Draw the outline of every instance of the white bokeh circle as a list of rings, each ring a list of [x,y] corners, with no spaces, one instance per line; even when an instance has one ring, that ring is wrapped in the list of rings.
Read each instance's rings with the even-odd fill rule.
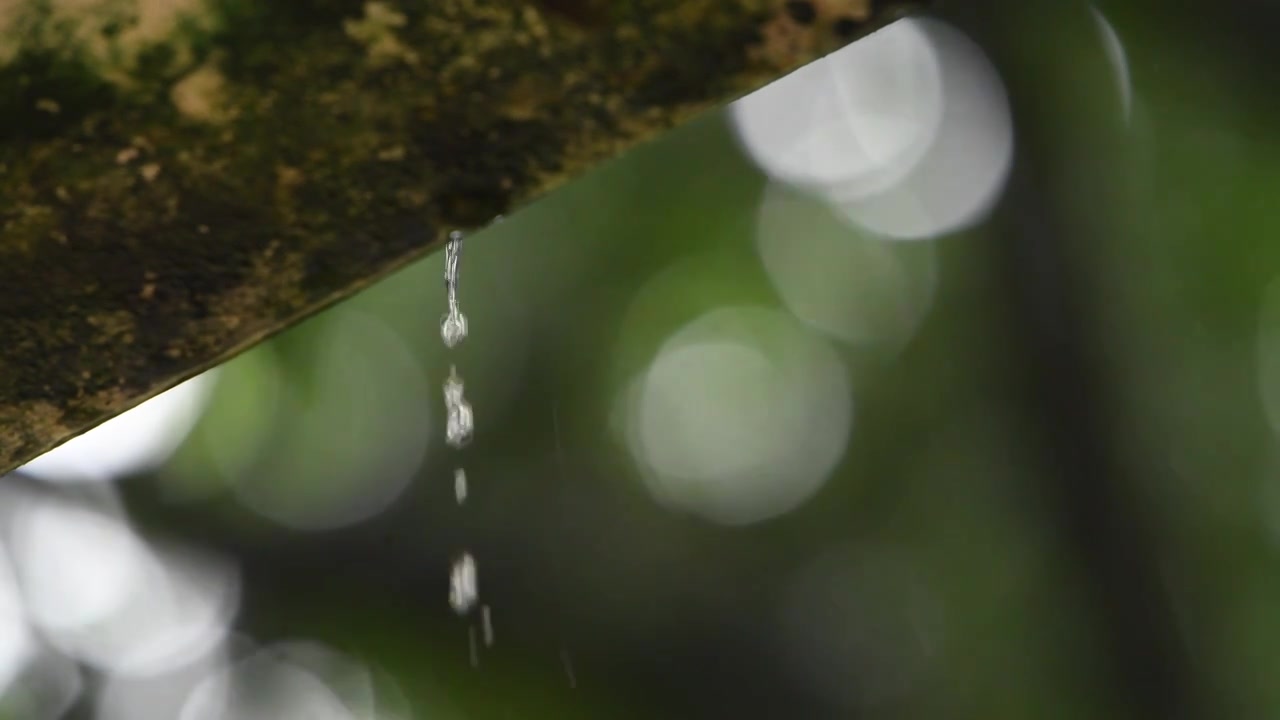
[[[667,506],[696,513],[715,522],[734,525],[756,522],[793,510],[819,490],[845,451],[852,422],[853,402],[845,365],[826,343],[783,314],[766,308],[738,307],[714,310],[676,332],[667,340],[644,375],[618,397],[628,416],[625,438],[653,496]]]
[[[101,509],[50,500],[34,500],[13,514],[10,531],[11,547],[18,579],[32,620],[48,635],[55,639],[106,623],[123,610],[144,588],[152,560],[149,548],[121,518]]]
[[[210,555],[188,551],[156,550],[139,537],[113,502],[96,503],[13,493],[15,503],[6,514],[12,559],[29,619],[54,649],[101,671],[125,675],[148,675],[187,663],[211,650],[225,638],[239,604],[239,575],[235,566]]]
[[[921,18],[907,21],[917,24],[932,44],[942,66],[942,113],[938,130],[921,158],[893,185],[878,193],[868,195],[856,187],[829,186],[823,193],[857,225],[889,238],[909,240],[934,238],[966,229],[983,220],[1000,199],[1013,165],[1014,137],[1012,117],[1003,81],[981,48],[962,32],[941,20]]]
[[[314,642],[294,640],[256,649],[232,662],[214,669],[193,685],[177,715],[180,720],[222,720],[229,717],[238,720],[410,720],[413,714],[403,693],[392,679],[331,648]],[[457,716],[442,698],[433,703],[431,716],[451,719]]]
[[[942,69],[933,45],[919,23],[903,19],[823,59],[810,64],[733,104],[731,111],[737,134],[747,151],[773,178],[819,191],[836,186],[870,195],[893,184],[923,157],[942,119]]]
[[[191,431],[206,406],[216,384],[218,370],[210,370],[157,395],[34,459],[20,468],[22,473],[47,481],[66,483],[101,482],[153,470],[169,458]]]
[[[248,508],[278,524],[297,530],[322,531],[355,524],[373,517],[391,505],[408,486],[424,460],[430,434],[431,411],[436,401],[423,376],[421,365],[400,336],[375,316],[349,309],[333,317],[313,355],[309,383],[281,377],[270,406],[278,408],[280,423],[287,423],[271,443],[264,443],[253,458],[240,457],[222,467],[237,499]]]
[[[931,306],[937,284],[936,249],[932,243],[892,243],[848,225],[823,201],[773,181],[766,187],[757,210],[755,234],[757,251],[771,281],[787,308],[807,324],[854,347],[885,350],[891,353],[902,349],[915,332]]]
[[[0,546],[0,697],[4,696],[8,687],[23,671],[38,650],[38,646],[28,625],[22,594],[7,554]]]
[[[732,110],[736,131],[748,153],[769,176],[823,197],[840,209],[849,222],[883,237],[908,240],[934,238],[964,230],[981,221],[998,202],[1012,167],[1015,138],[1007,95],[997,71],[980,48],[962,32],[939,19],[906,18],[735,103]]]

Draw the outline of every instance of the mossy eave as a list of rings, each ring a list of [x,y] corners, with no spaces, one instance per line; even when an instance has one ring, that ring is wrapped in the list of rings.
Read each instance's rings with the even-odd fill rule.
[[[430,3],[323,0],[265,3],[224,0],[182,2],[183,14],[149,19],[150,0],[123,2],[75,3],[75,19],[57,16],[58,0],[19,0],[0,13],[0,133],[0,284],[7,298],[0,317],[0,473],[8,470],[359,290],[438,247],[452,229],[474,229],[545,194],[583,171],[708,109],[742,95],[924,4],[920,2],[733,0],[434,0]]]

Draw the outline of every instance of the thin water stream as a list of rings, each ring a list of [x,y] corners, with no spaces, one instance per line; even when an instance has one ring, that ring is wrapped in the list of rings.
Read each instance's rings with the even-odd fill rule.
[[[451,233],[445,249],[445,280],[448,308],[441,321],[441,337],[446,347],[452,350],[468,336],[468,321],[461,311],[458,297],[459,267],[463,236],[460,231]],[[446,426],[446,442],[457,451],[471,441],[474,430],[474,416],[471,406],[464,397],[465,385],[455,366],[450,365],[450,373],[442,385],[447,415]],[[469,615],[479,599],[477,564],[473,556],[465,550],[455,558],[450,575],[449,602],[454,611],[463,617]],[[465,503],[468,491],[467,478],[464,468],[459,467],[454,470],[454,487],[456,501],[460,506]],[[484,605],[481,609],[483,641],[486,647],[493,644],[493,629],[489,607]],[[471,625],[468,632],[471,662],[477,666],[478,658],[475,626]]]

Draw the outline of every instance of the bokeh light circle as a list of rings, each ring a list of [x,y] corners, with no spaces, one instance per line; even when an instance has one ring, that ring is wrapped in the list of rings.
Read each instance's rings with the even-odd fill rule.
[[[628,406],[628,444],[655,499],[671,507],[696,513],[715,522],[733,525],[756,522],[793,510],[818,491],[844,452],[852,422],[853,402],[845,365],[827,344],[781,313],[766,308],[738,307],[713,310],[670,336],[632,393],[624,391],[619,400]]]
[[[910,19],[928,39],[941,61],[943,98],[939,129],[920,158],[898,182],[878,193],[867,194],[858,186],[830,185],[823,194],[843,211],[852,223],[886,237],[907,240],[934,238],[961,231],[981,222],[1000,199],[1012,168],[1014,153],[1014,135],[1011,111],[1003,81],[982,49],[960,30],[938,19]]]
[[[35,500],[14,514],[10,531],[11,545],[18,576],[32,620],[46,633],[56,638],[107,623],[141,592],[146,581],[151,559],[149,549],[123,520],[99,509],[59,502]]]
[[[288,641],[256,649],[208,674],[193,686],[177,715],[180,720],[313,720],[409,720],[413,715],[405,696],[387,675],[379,674],[348,656],[321,644],[308,641]],[[430,717],[453,719],[457,716],[442,700],[432,705]]]
[[[766,186],[756,216],[756,246],[766,272],[788,309],[805,323],[853,347],[899,351],[913,335],[931,305],[937,284],[936,251],[932,243],[889,243],[845,223],[825,202],[776,182]]]
[[[18,582],[29,620],[51,646],[66,656],[107,673],[148,676],[191,661],[223,642],[240,603],[239,573],[234,565],[208,554],[170,548],[156,549],[139,537],[114,502],[56,496],[51,493],[10,493],[4,519]]]
[[[1010,109],[1003,82],[982,50],[960,31],[939,19],[908,17],[739,101],[733,107],[734,125],[745,149],[763,170],[773,178],[821,196],[839,208],[849,223],[884,237],[907,240],[934,238],[966,229],[983,220],[1000,197],[1013,164],[1014,136]]]
[[[942,117],[942,68],[932,43],[920,24],[909,19],[892,24],[827,57],[806,66],[733,104],[731,111],[737,135],[750,156],[773,177],[792,184],[817,189],[840,186],[851,192],[874,193],[892,185],[920,160],[935,135]]]
[[[48,481],[65,483],[98,482],[139,474],[157,468],[170,457],[190,432],[206,406],[216,384],[218,370],[211,370],[159,394],[36,458],[19,469],[22,473]]]
[[[308,531],[328,530],[361,522],[381,513],[404,491],[423,462],[431,433],[431,410],[439,403],[426,381],[420,364],[400,336],[372,315],[349,310],[332,317],[317,345],[306,377],[279,378],[278,398],[270,404],[282,415],[270,442],[259,445],[257,457],[248,462],[241,453],[234,464],[224,467],[238,501],[281,526]]]

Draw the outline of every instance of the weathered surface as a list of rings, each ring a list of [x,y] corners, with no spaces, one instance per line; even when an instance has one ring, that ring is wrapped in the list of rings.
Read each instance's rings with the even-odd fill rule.
[[[451,229],[480,227],[596,164],[716,104],[751,90],[921,4],[862,0],[453,0],[364,2],[347,0],[0,0],[0,285],[6,294],[0,316],[0,473],[350,294],[436,247]]]

